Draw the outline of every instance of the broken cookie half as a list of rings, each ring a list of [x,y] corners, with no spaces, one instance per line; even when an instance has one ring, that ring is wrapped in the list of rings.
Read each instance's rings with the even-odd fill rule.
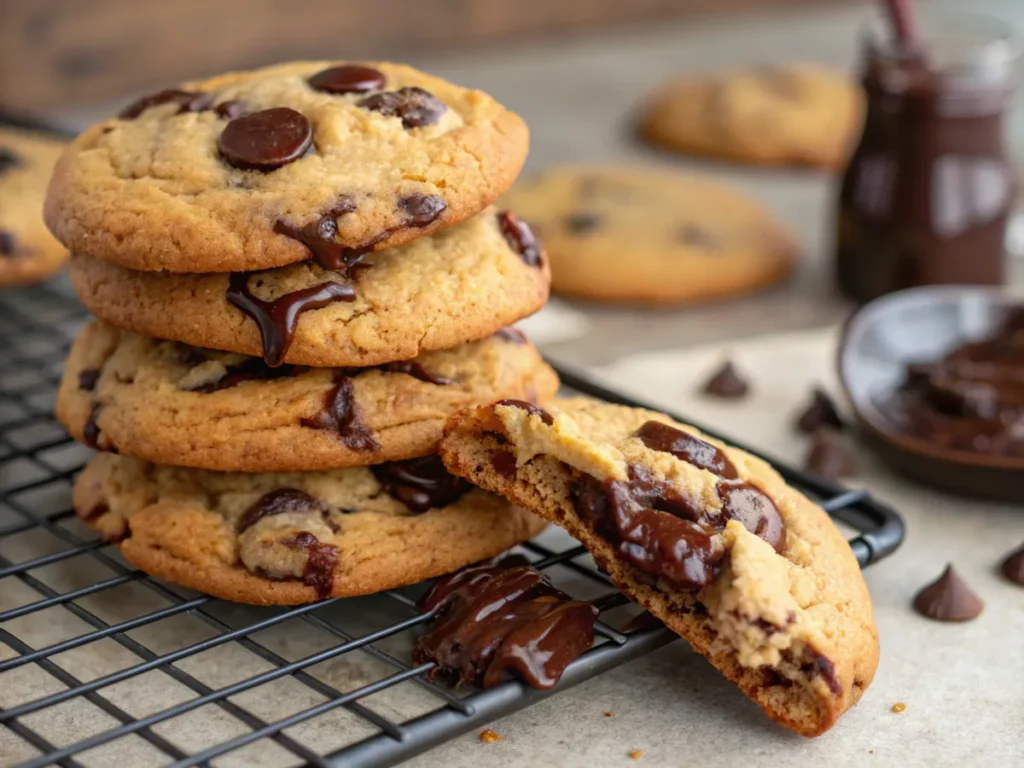
[[[613,405],[585,398],[555,400],[547,411],[517,400],[464,411],[449,421],[440,450],[449,470],[564,527],[589,549],[619,588],[692,644],[776,721],[805,736],[816,736],[830,728],[844,711],[856,703],[873,678],[878,662],[878,640],[869,596],[858,565],[845,539],[824,511],[782,480],[766,462],[655,412]]]

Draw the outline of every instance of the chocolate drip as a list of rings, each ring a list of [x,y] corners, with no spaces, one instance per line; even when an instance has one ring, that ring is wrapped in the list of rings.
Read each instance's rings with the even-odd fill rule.
[[[527,344],[528,340],[525,334],[518,329],[512,326],[508,326],[498,330],[493,335],[520,346]]]
[[[517,408],[526,411],[532,415],[539,416],[543,423],[550,426],[554,424],[554,417],[550,413],[531,403],[522,400],[514,399],[504,399],[494,403],[494,406],[504,406]]]
[[[508,211],[502,211],[497,214],[499,227],[506,241],[510,247],[528,266],[539,267],[542,261],[540,243],[527,223],[514,214]]]
[[[369,467],[385,492],[403,504],[415,514],[421,514],[431,509],[444,507],[454,502],[472,488],[467,481],[449,474],[439,456],[434,455],[403,461],[388,462]]]
[[[226,367],[226,373],[220,379],[186,390],[198,393],[211,393],[235,387],[247,381],[259,381],[274,380],[296,376],[309,370],[304,366],[285,365],[270,367],[262,358],[249,358],[234,366]]]
[[[338,563],[339,555],[337,547],[321,543],[312,533],[301,531],[281,541],[288,548],[306,553],[307,559],[301,579],[304,584],[313,588],[320,599],[329,597],[333,589],[334,571]]]
[[[722,450],[688,433],[658,421],[648,421],[639,428],[635,435],[651,450],[669,453],[680,459],[700,468],[705,469],[721,477],[732,479],[738,477],[734,466]]]
[[[421,381],[441,386],[445,386],[454,383],[454,380],[429,372],[419,363],[415,361],[401,361],[377,366],[379,370],[391,373],[402,373],[413,377]]]
[[[336,432],[345,444],[352,450],[367,451],[379,449],[379,444],[370,430],[360,422],[359,411],[354,399],[353,382],[344,368],[335,371],[335,386],[328,392],[323,409],[313,417],[301,419],[301,424],[309,428],[330,430]]]
[[[280,488],[266,494],[245,510],[239,519],[236,528],[238,533],[242,533],[264,517],[272,516],[285,513],[315,511],[323,515],[327,520],[328,510],[323,502],[302,491],[292,488]]]
[[[265,362],[272,367],[280,366],[292,342],[299,315],[305,311],[322,308],[338,301],[354,301],[355,290],[348,284],[328,282],[286,294],[272,301],[265,301],[257,298],[249,291],[248,282],[251,273],[232,273],[226,298],[234,306],[244,312],[256,322],[261,334]]]
[[[101,369],[86,369],[79,372],[78,377],[78,385],[80,390],[87,391],[94,391],[101,374]]]
[[[310,249],[313,260],[326,269],[343,272],[347,277],[349,268],[356,263],[366,251],[360,252],[356,249],[347,248],[337,244],[337,218],[348,213],[356,212],[357,206],[355,202],[350,196],[341,196],[335,206],[314,221],[296,228],[282,220],[275,222],[274,231],[298,241]]]
[[[556,685],[568,664],[591,646],[598,610],[589,603],[573,600],[556,588],[539,572],[529,567],[483,564],[470,567],[438,580],[419,602],[417,607],[424,612],[437,612],[436,622],[431,630],[417,640],[412,654],[416,665],[434,661],[437,665],[430,675],[441,674],[462,685],[475,683],[490,688],[516,676],[535,688],[548,689]]]

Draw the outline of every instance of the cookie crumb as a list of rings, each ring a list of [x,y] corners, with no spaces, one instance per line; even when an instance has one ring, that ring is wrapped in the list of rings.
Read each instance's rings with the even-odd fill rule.
[[[898,714],[904,712],[907,705],[903,702],[895,702],[891,708],[891,712]]]
[[[504,740],[498,733],[493,730],[488,728],[480,732],[479,739],[482,743],[494,743]]]
[[[635,760],[639,760],[643,755],[643,750],[632,750],[628,755],[630,759]]]
[[[614,717],[614,713],[609,711],[603,713],[605,718],[609,718]]]

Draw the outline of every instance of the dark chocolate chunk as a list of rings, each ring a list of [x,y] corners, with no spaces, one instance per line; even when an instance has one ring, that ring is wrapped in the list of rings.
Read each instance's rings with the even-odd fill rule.
[[[451,379],[429,372],[419,363],[415,361],[401,361],[397,362],[389,363],[378,366],[379,370],[391,373],[402,373],[416,378],[421,381],[441,386],[450,385],[455,382]]]
[[[1003,575],[1010,581],[1020,586],[1024,586],[1024,543],[1018,549],[1008,555],[1002,562],[1000,568]]]
[[[359,65],[339,65],[321,71],[309,78],[307,82],[314,90],[334,94],[362,93],[384,89],[386,83],[386,77],[380,71],[370,67]]]
[[[658,421],[648,421],[639,428],[635,435],[648,447],[653,450],[669,453],[684,461],[711,472],[724,478],[733,479],[738,477],[734,466],[722,450],[688,433]]]
[[[79,372],[78,380],[79,389],[85,391],[93,391],[101,374],[101,369],[86,369]]]
[[[544,575],[527,566],[504,567],[500,564],[481,564],[438,579],[418,604],[419,611],[436,613],[435,625],[415,642],[412,658],[417,665],[435,661],[437,666],[431,675],[441,674],[462,685],[475,683],[488,688],[517,676],[535,688],[548,689],[556,685],[568,664],[591,647],[598,611],[592,604],[574,600],[553,586]]]
[[[508,479],[515,479],[518,471],[518,464],[516,456],[508,450],[499,449],[491,452],[491,464],[494,471]]]
[[[370,95],[358,102],[358,106],[391,117],[400,117],[405,129],[409,129],[433,124],[439,121],[447,109],[446,105],[424,89],[417,87],[405,87],[394,91],[386,91]]]
[[[833,480],[852,476],[856,471],[856,464],[843,436],[840,432],[833,428],[825,426],[819,429],[814,433],[804,466],[811,472],[825,478]]]
[[[811,395],[811,400],[798,418],[796,424],[797,429],[801,432],[807,434],[812,434],[822,427],[830,427],[837,430],[843,429],[845,425],[833,401],[825,390],[819,387],[815,387]]]
[[[527,265],[533,267],[540,267],[542,262],[541,246],[528,224],[510,211],[502,211],[497,214],[500,229],[507,242],[514,252],[518,254]]]
[[[355,201],[347,195],[342,195],[331,209],[313,221],[300,227],[295,227],[282,220],[277,221],[274,228],[275,232],[297,240],[309,248],[312,254],[312,259],[325,269],[339,271],[348,275],[348,269],[360,259],[364,253],[359,253],[354,249],[341,246],[336,242],[337,228],[336,219],[342,215],[356,211],[357,207]]]
[[[454,502],[471,489],[471,485],[466,481],[450,474],[445,467],[439,456],[434,455],[403,461],[387,462],[369,467],[385,492],[408,507],[414,514],[421,514],[431,509],[444,507]]]
[[[333,589],[333,578],[339,555],[338,550],[335,546],[321,543],[312,533],[301,531],[281,541],[283,544],[292,549],[304,552],[308,556],[301,580],[305,584],[313,588],[320,600],[330,596]]]
[[[512,326],[507,326],[496,331],[494,335],[495,336],[520,346],[525,345],[528,341],[526,335],[518,329]]]
[[[913,607],[921,615],[935,620],[952,622],[972,620],[982,613],[984,603],[977,595],[960,577],[954,570],[952,564],[948,564],[942,575],[935,581],[921,589],[914,598]]]
[[[246,112],[245,104],[238,100],[230,100],[217,104],[214,108],[215,113],[221,118],[231,120],[244,116]]]
[[[336,370],[335,375],[335,386],[328,392],[323,409],[314,416],[302,419],[301,424],[306,427],[335,431],[349,449],[360,451],[367,451],[379,449],[380,445],[370,430],[361,422],[359,410],[354,398],[353,383],[345,370]]]
[[[246,530],[264,517],[287,513],[315,511],[326,516],[328,511],[326,506],[319,500],[302,491],[292,488],[281,488],[266,494],[245,510],[239,519],[236,530],[240,533]]]
[[[0,256],[15,256],[18,252],[18,242],[14,233],[8,230],[0,228]]]
[[[309,370],[302,366],[282,365],[275,367],[270,367],[262,358],[248,358],[239,364],[227,367],[224,375],[215,381],[200,385],[186,390],[206,394],[220,391],[234,387],[248,381],[260,381],[275,380],[295,376]]]
[[[702,387],[702,393],[721,398],[736,399],[744,397],[749,391],[749,384],[739,373],[732,361],[726,360],[707,380]]]
[[[526,411],[532,415],[539,416],[543,423],[550,426],[554,423],[554,417],[548,412],[532,403],[521,400],[513,399],[504,399],[494,403],[494,406],[505,406],[517,408]]]
[[[435,221],[447,208],[447,203],[437,195],[412,194],[399,200],[399,205],[406,214],[408,225],[416,227],[424,227]]]
[[[721,514],[727,519],[735,519],[742,523],[747,530],[766,541],[777,551],[781,551],[785,541],[785,529],[781,516],[773,502],[763,491],[750,483],[738,480],[723,480],[717,484],[716,490],[723,503]]]
[[[218,140],[218,148],[223,158],[234,167],[245,170],[272,171],[300,158],[312,145],[312,127],[308,119],[299,112],[287,107],[275,107],[233,119],[225,127]]]
[[[575,212],[568,215],[565,220],[565,226],[567,230],[573,234],[583,234],[588,233],[598,228],[601,223],[601,217],[597,214],[585,212]]]
[[[83,427],[83,440],[87,446],[98,450],[101,431],[97,421],[101,408],[100,403],[93,403],[89,416]]]
[[[209,108],[211,98],[209,94],[172,89],[168,89],[141,98],[133,102],[120,113],[119,117],[123,119],[133,119],[138,117],[146,110],[152,107],[170,103],[178,104],[178,114],[189,112],[199,112]]]
[[[0,175],[12,169],[17,168],[23,165],[24,161],[22,157],[12,149],[5,147],[0,147]]]
[[[261,334],[264,358],[268,365],[276,367],[281,364],[291,344],[299,316],[306,311],[321,308],[338,301],[354,301],[355,290],[348,284],[329,282],[285,294],[272,301],[265,301],[257,298],[249,291],[248,282],[252,273],[231,273],[226,298],[234,306],[244,312],[256,322]]]
[[[835,672],[835,666],[829,659],[808,649],[805,654],[809,658],[800,665],[800,671],[813,678],[822,678],[832,694],[837,697],[842,696],[843,690]]]

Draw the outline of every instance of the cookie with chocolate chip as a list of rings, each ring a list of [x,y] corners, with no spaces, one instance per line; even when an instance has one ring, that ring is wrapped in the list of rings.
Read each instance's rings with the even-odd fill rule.
[[[686,640],[763,708],[771,718],[805,736],[815,736],[830,728],[844,711],[856,703],[873,678],[878,660],[878,641],[870,598],[851,549],[825,511],[783,481],[766,462],[658,413],[579,398],[552,401],[544,410],[526,403],[506,402],[464,411],[449,421],[440,451],[449,470],[564,527],[587,547],[618,587]]]
[[[128,562],[159,578],[224,599],[255,604],[300,604],[326,598],[367,594],[417,582],[493,556],[538,534],[546,522],[447,473],[437,456],[375,466],[315,472],[249,474],[211,472],[158,465],[123,456],[101,453],[87,465],[74,484],[73,503],[77,516],[117,545]]]
[[[62,142],[36,133],[0,126],[0,286],[28,284],[44,280],[62,267],[68,259],[68,252],[47,230],[42,217],[43,200],[52,169],[64,146]]]
[[[708,155],[754,165],[808,166],[839,170],[844,166],[861,127],[863,116],[863,94],[855,82],[843,73],[812,64],[798,63],[781,66],[765,66],[718,74],[681,77],[664,85],[651,99],[641,119],[641,133],[647,141],[667,149],[690,154]]]
[[[266,269],[311,260],[332,269],[358,253],[395,247],[475,215],[505,191],[517,175],[528,150],[528,132],[522,120],[486,94],[452,84],[403,65],[386,63],[300,62],[194,81],[138,99],[116,116],[86,130],[71,146],[57,168],[46,203],[46,221],[57,238],[74,252],[142,271],[225,272]]]
[[[795,234],[779,223],[757,202],[736,190],[697,176],[638,169],[570,166],[553,168],[518,183],[502,201],[533,225],[542,238],[551,263],[554,292],[598,301],[646,304],[679,304],[741,294],[780,280],[792,270],[800,250]]]
[[[84,329],[72,346],[57,398],[56,415],[74,437],[95,447],[155,462],[213,470],[253,472],[313,470],[366,465],[435,453],[446,418],[461,408],[509,397],[545,402],[555,394],[559,380],[524,336],[510,329],[482,340],[371,368],[312,368],[290,365],[271,367],[259,358],[209,350],[151,338],[96,321]]]
[[[326,367],[363,367],[412,358],[426,351],[444,349],[488,336],[541,308],[548,297],[549,275],[546,257],[529,227],[512,213],[490,211],[400,247],[363,255],[357,263],[332,270],[310,262],[254,273],[210,274],[178,274],[135,271],[95,258],[76,254],[71,263],[71,280],[81,300],[94,315],[120,327],[154,337],[264,358],[271,366],[285,363]]]

